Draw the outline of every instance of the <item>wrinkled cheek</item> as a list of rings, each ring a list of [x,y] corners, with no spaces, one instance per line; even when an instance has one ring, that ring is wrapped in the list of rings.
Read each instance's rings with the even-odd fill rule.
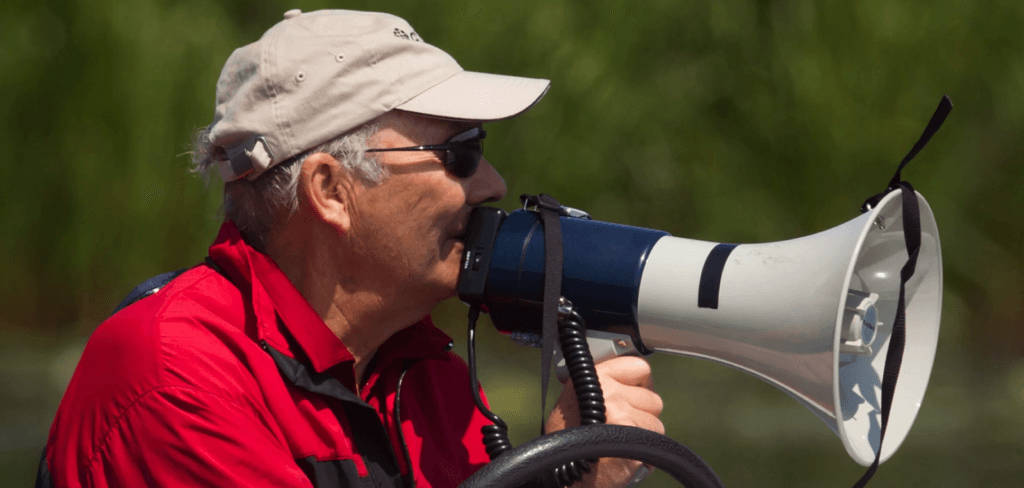
[[[443,255],[437,264],[443,276],[442,281],[454,290],[458,279],[462,258],[462,245],[448,245],[447,253]]]

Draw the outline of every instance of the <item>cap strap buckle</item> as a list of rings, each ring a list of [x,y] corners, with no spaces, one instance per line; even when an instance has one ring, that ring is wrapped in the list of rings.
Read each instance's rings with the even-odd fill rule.
[[[241,143],[229,148],[224,148],[229,160],[219,161],[221,178],[226,182],[234,181],[244,177],[251,181],[271,167],[273,163],[273,156],[269,144],[263,136],[252,135]]]

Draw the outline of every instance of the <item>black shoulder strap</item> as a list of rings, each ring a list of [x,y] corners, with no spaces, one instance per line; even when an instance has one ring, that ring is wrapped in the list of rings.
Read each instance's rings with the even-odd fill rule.
[[[139,300],[155,293],[165,286],[171,281],[186,271],[187,267],[174,271],[161,274],[147,279],[133,289],[114,310],[111,315],[115,314],[126,307]]]
[[[115,309],[111,315],[115,314],[133,303],[157,292],[190,268],[183,268],[178,270],[161,274],[147,279],[134,288],[122,301]],[[231,281],[227,275],[213,260],[210,256],[206,256],[204,263]]]
[[[35,483],[35,488],[54,488],[54,483],[51,475],[46,457],[47,453],[45,445],[44,447],[37,471],[37,477]]]
[[[353,478],[348,480],[353,485],[364,484],[371,481],[373,486],[382,487],[403,488],[403,481],[390,437],[375,409],[327,372],[317,373],[303,363],[282,353],[268,345],[264,340],[259,344],[273,359],[282,377],[296,387],[312,393],[338,400],[342,411],[332,410],[340,420],[343,415],[344,421],[352,430],[352,440],[363,459],[370,479]],[[331,461],[327,461],[331,466],[320,465],[320,469],[314,470],[314,474],[327,475],[329,479],[345,477],[352,472],[338,474]],[[314,458],[305,461],[315,467],[319,464]],[[317,479],[311,479],[316,487],[322,486]]]

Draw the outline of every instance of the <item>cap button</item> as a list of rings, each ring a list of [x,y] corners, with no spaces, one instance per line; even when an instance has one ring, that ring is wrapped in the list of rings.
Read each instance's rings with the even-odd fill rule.
[[[302,11],[299,9],[292,9],[287,11],[283,14],[285,19],[290,19],[298,16],[302,14]]]

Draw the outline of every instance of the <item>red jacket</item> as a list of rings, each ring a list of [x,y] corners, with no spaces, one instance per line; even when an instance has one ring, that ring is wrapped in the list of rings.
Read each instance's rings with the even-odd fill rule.
[[[416,487],[454,487],[487,462],[479,429],[488,422],[473,406],[465,363],[450,351],[450,338],[433,326],[429,317],[397,333],[379,348],[356,397],[352,356],[270,258],[246,245],[233,224],[225,223],[209,255],[230,280],[205,264],[183,273],[156,294],[132,304],[101,324],[91,337],[58,410],[45,452],[45,465],[56,486],[247,486],[300,487],[319,486],[409,486],[410,465]]]

